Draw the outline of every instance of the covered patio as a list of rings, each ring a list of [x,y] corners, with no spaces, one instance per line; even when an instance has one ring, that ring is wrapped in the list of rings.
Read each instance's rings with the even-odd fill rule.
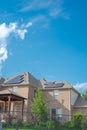
[[[23,115],[24,111],[23,113],[24,109],[24,102],[26,98],[23,97],[8,89],[6,90],[4,90],[0,91],[0,112],[2,115],[2,120],[4,117],[4,115],[8,114],[8,118],[10,119],[12,115],[14,115],[15,110],[14,112],[14,106],[15,102],[19,102],[21,105],[21,106],[20,110],[16,110],[19,111],[21,113],[22,117],[22,122],[23,120]]]

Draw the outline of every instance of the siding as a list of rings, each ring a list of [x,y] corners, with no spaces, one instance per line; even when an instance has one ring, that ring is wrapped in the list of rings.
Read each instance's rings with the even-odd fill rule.
[[[78,97],[78,94],[72,90],[71,91],[71,105],[75,105],[74,104],[76,101]]]

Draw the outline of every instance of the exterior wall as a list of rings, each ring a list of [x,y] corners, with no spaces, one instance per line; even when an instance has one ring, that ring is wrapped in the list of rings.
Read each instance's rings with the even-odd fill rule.
[[[29,86],[19,86],[18,89],[18,93],[21,97],[22,96],[26,98],[24,105],[24,112],[28,111],[27,110],[27,106],[28,98],[28,90]]]
[[[80,107],[76,108],[73,108],[73,114],[79,112],[83,114],[83,115],[87,115],[87,107]]]
[[[27,105],[28,95],[28,90],[29,86],[17,86],[18,88],[17,94],[25,98],[26,98],[24,105],[24,110],[26,113],[27,109]],[[20,109],[18,106],[19,111],[21,108],[21,102],[19,103],[18,101],[14,103],[16,105],[17,103],[19,107],[20,105]],[[14,86],[10,87],[7,88],[12,90],[13,87],[16,87]]]
[[[73,114],[73,113],[80,112],[84,114],[87,114],[87,108],[75,108],[73,109],[72,107],[72,114],[71,112],[71,106],[73,106],[78,96],[78,92],[77,94],[73,89],[72,91],[70,87],[69,89],[67,88],[63,89],[59,89],[59,92],[58,99],[54,99],[53,91],[56,89],[52,90],[54,89],[45,89],[43,90],[44,96],[49,108],[50,108],[51,111],[52,108],[59,109],[57,108],[62,108],[63,113],[62,114],[64,115],[63,120],[63,122],[67,121],[72,117],[67,116]],[[17,94],[26,98],[28,99],[25,100],[24,107],[24,112],[25,112],[24,116],[24,120],[32,120],[31,111],[31,102],[33,101],[34,95],[34,91],[38,88],[30,85],[28,86],[29,85],[25,86],[27,85],[23,86],[23,85],[21,86],[16,86],[18,87],[18,91]],[[15,105],[18,111],[22,111],[22,102],[16,102],[16,101],[12,103],[11,111],[12,109],[12,112],[15,107]],[[10,87],[3,87],[7,89],[12,89],[14,86]],[[3,107],[3,111],[4,109],[4,102],[2,102],[0,103]],[[67,87],[67,84],[66,85]]]
[[[71,90],[71,105],[75,105],[74,104],[78,97],[78,95],[75,91]]]
[[[71,111],[70,98],[70,90],[66,89],[66,90],[61,89],[63,90],[59,90],[59,93],[58,100],[54,99],[53,94],[53,90],[44,90],[44,96],[49,108],[51,109],[54,108],[59,109],[57,108],[62,108],[63,113],[61,114],[66,115],[71,115]],[[62,117],[66,119],[62,119],[67,121],[68,119],[69,121],[69,116],[64,116],[66,117]]]

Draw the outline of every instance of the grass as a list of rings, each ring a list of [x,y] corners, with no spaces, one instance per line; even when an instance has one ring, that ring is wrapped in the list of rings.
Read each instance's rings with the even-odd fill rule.
[[[39,129],[17,129],[20,130],[41,130]],[[2,129],[5,130],[17,130],[15,129]]]
[[[30,129],[28,128],[28,129],[18,129],[18,130],[45,130],[45,129],[43,129],[43,128],[41,129],[41,128],[32,128],[32,129],[31,128]],[[15,128],[14,129],[3,129],[3,130],[17,130]],[[47,130],[47,129],[46,129]]]
[[[44,130],[40,128],[40,129],[37,128],[37,129],[18,129],[18,130]],[[3,129],[3,130],[16,130],[16,129]],[[45,130],[45,129],[44,129]]]

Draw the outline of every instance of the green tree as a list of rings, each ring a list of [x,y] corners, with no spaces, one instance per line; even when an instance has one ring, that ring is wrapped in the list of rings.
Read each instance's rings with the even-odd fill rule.
[[[82,130],[82,127],[83,117],[82,113],[77,113],[73,114],[73,117],[74,127],[80,129],[78,130]]]
[[[46,122],[48,117],[48,110],[47,105],[44,98],[43,93],[40,89],[38,89],[34,99],[33,100],[31,107],[31,111],[35,118],[38,125],[42,124]]]
[[[82,96],[87,102],[87,90],[86,88],[82,94]]]

